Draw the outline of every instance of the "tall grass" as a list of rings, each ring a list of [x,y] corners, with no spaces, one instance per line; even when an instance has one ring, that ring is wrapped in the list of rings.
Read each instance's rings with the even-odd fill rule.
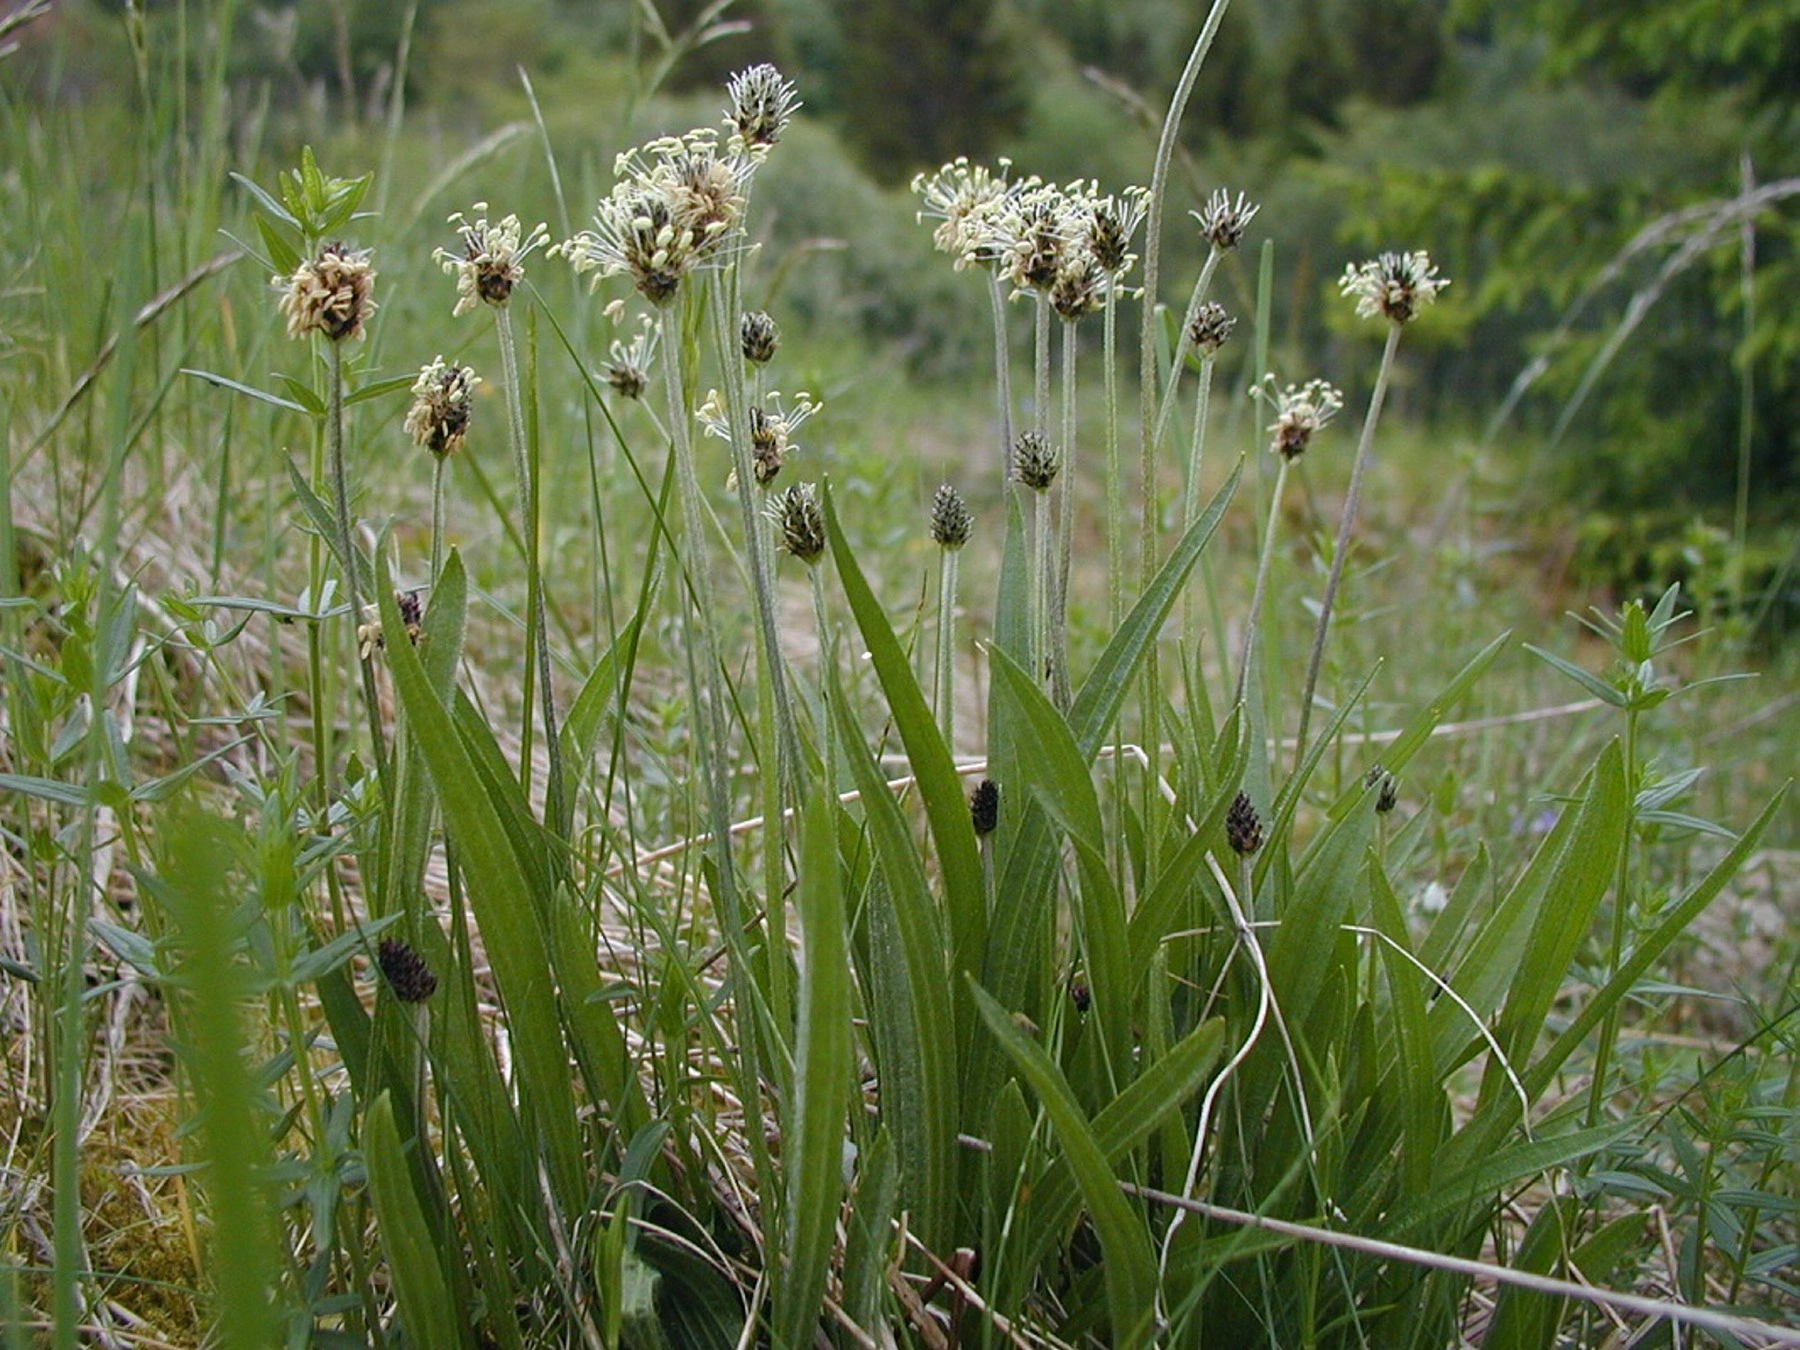
[[[102,1016],[118,985],[156,992],[186,1135],[174,1169],[194,1250],[190,1335],[233,1346],[1005,1344],[1452,1346],[1483,1322],[1490,1347],[1598,1337],[1594,1315],[1737,1343],[1800,1344],[1783,1260],[1795,1238],[1781,1133],[1796,1117],[1792,1008],[1764,1008],[1736,1054],[1663,1091],[1647,1050],[1684,935],[1757,855],[1785,788],[1733,830],[1686,809],[1697,775],[1658,760],[1676,737],[1678,594],[1597,617],[1584,659],[1540,653],[1619,728],[1567,737],[1569,707],[1493,716],[1513,640],[1482,612],[1413,598],[1402,637],[1382,619],[1360,493],[1379,494],[1380,409],[1406,321],[1394,301],[1335,544],[1316,578],[1293,565],[1287,482],[1338,449],[1320,384],[1240,400],[1190,330],[1224,248],[1218,237],[1179,323],[1159,305],[1169,152],[1225,1],[1197,40],[1146,196],[1137,424],[1120,412],[1114,349],[1129,262],[1087,272],[1085,223],[1134,196],[984,176],[949,242],[997,302],[996,421],[1011,463],[1058,453],[1061,478],[968,491],[976,517],[938,557],[929,623],[894,602],[942,523],[919,513],[912,550],[880,547],[894,505],[802,437],[788,351],[747,375],[739,320],[767,282],[756,261],[760,168],[783,153],[789,93],[771,73],[734,85],[729,134],[647,145],[600,189],[594,229],[530,261],[458,360],[497,362],[453,460],[408,451],[394,404],[443,337],[455,299],[420,237],[361,211],[370,178],[244,163],[239,215],[204,174],[172,184],[146,149],[116,296],[92,297],[69,251],[30,263],[65,338],[38,353],[59,402],[0,389],[9,546],[4,570],[8,1013],[22,1028],[7,1167],[30,1184],[0,1210],[0,1309],[64,1345],[156,1335],[119,1312],[158,1277],[104,1268],[80,1162],[122,1063]],[[274,294],[343,235],[373,250],[379,283],[367,332],[281,335]],[[87,188],[41,144],[32,108],[1,95],[29,217],[74,226]],[[146,125],[176,115],[181,37],[136,15]],[[659,333],[652,389],[609,375],[612,300]],[[1087,316],[1102,317],[1105,455],[1090,455],[1074,354]],[[1682,1241],[1664,1290],[1639,1274],[1664,1245],[1633,1206],[1660,1194]],[[223,218],[252,260],[213,285],[207,241],[168,234]],[[211,539],[170,534],[179,493],[206,491]],[[1262,376],[1274,271],[1266,256],[1248,344]],[[1199,375],[1189,445],[1166,445],[1187,369]],[[167,133],[222,164],[225,118]],[[1037,339],[1032,389],[1012,387],[1011,327]],[[25,520],[47,533],[48,572],[28,576]],[[504,453],[516,470],[511,505],[482,466]],[[34,496],[84,503],[44,529]],[[1059,384],[1048,337],[1052,306],[1066,327]],[[161,302],[174,261],[203,271]],[[202,88],[229,102],[221,62]]]

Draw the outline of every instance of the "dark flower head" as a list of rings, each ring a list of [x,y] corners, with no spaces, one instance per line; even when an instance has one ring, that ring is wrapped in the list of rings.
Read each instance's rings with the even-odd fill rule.
[[[1056,449],[1046,437],[1034,431],[1021,433],[1015,442],[1012,468],[1015,479],[1034,491],[1047,491],[1055,481],[1060,467],[1060,458]]]
[[[740,323],[740,345],[744,359],[755,366],[767,365],[774,357],[778,349],[780,338],[779,329],[771,317],[765,312],[748,312],[742,315]]]
[[[931,532],[933,540],[941,547],[950,550],[960,549],[968,542],[972,526],[972,516],[960,493],[951,484],[942,484],[935,494],[931,514]]]
[[[383,938],[378,945],[377,964],[397,999],[404,1003],[415,1004],[429,999],[437,990],[437,980],[421,954],[405,942],[394,938]]]
[[[769,498],[765,510],[779,531],[782,545],[786,551],[810,566],[816,564],[825,550],[827,544],[824,521],[814,485],[806,482],[798,482]]]
[[[1205,356],[1215,355],[1221,346],[1232,336],[1237,320],[1228,314],[1222,305],[1215,302],[1204,302],[1198,309],[1188,327],[1187,333],[1190,341]]]
[[[1263,825],[1248,795],[1240,791],[1235,797],[1226,817],[1226,828],[1227,840],[1232,849],[1240,855],[1248,855],[1260,849],[1264,841]]]
[[[763,62],[733,75],[726,86],[731,105],[725,113],[727,127],[732,131],[731,149],[753,154],[763,153],[778,141],[802,103],[797,98],[795,85],[783,77],[775,66]]]
[[[971,794],[970,803],[972,825],[977,836],[990,835],[997,827],[1000,802],[1000,794],[998,786],[993,780],[984,778],[977,785]]]

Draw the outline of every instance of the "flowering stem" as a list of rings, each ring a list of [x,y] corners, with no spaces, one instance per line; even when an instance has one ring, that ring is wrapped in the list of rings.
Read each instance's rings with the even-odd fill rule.
[[[1263,535],[1257,575],[1249,612],[1245,623],[1235,701],[1241,704],[1246,696],[1251,654],[1256,635],[1270,567],[1284,486],[1291,462],[1283,455],[1280,462],[1271,498],[1268,518]]]
[[[1108,611],[1109,629],[1116,629],[1123,616],[1123,506],[1118,433],[1117,360],[1117,281],[1113,278],[1107,286],[1103,312],[1103,359],[1105,414],[1104,422],[1107,469],[1107,492],[1109,603]]]
[[[1183,533],[1192,528],[1198,518],[1200,510],[1200,480],[1215,359],[1211,355],[1203,356],[1199,378],[1187,476],[1184,493]],[[1191,652],[1197,637],[1195,630],[1195,601],[1190,588],[1184,598],[1183,635]]]
[[[361,623],[363,613],[349,509],[349,495],[343,449],[344,432],[343,359],[341,342],[329,342],[327,444],[337,517],[338,537],[353,628]],[[386,755],[372,661],[359,653],[363,698],[370,727],[372,750],[378,773],[384,779]],[[319,709],[315,708],[314,717],[321,715]]]
[[[1210,283],[1223,252],[1215,245],[1208,253],[1177,331],[1176,346],[1170,369],[1169,382],[1159,406],[1152,446],[1160,446],[1166,434],[1187,357],[1192,348],[1189,330],[1210,288]]]
[[[1214,0],[1179,80],[1161,129],[1148,196],[1144,257],[1145,281],[1140,336],[1140,423],[1146,527],[1140,541],[1141,583],[1147,588],[1151,575],[1152,543],[1150,526],[1153,514],[1154,454],[1152,431],[1157,411],[1156,368],[1156,309],[1160,267],[1161,234],[1168,175],[1183,113],[1230,0]]]
[[[432,525],[430,578],[431,592],[435,594],[435,589],[442,570],[445,527],[445,507],[444,490],[445,456],[434,456],[432,487]]]
[[[940,548],[940,581],[938,603],[937,652],[935,699],[945,746],[955,756],[954,717],[955,610],[958,575],[958,549]]]
[[[1045,676],[1049,659],[1048,631],[1053,553],[1050,525],[1049,490],[1033,490],[1034,506],[1035,574],[1033,581],[1031,627],[1032,637],[1033,678],[1040,680]]]
[[[1034,322],[1034,378],[1033,427],[1041,435],[1047,437],[1050,394],[1051,343],[1050,330],[1051,311],[1047,292],[1037,292],[1035,299]]]
[[[1076,406],[1076,322],[1070,319],[1063,324],[1063,349],[1061,403],[1061,467],[1060,471],[1058,559],[1054,593],[1055,607],[1052,629],[1052,676],[1058,703],[1066,708],[1071,698],[1067,633],[1075,494]]]
[[[1636,824],[1632,819],[1627,825],[1619,853],[1610,937],[1608,972],[1609,978],[1618,971],[1622,961],[1626,927],[1629,914],[1632,847]],[[1598,1123],[1605,1103],[1610,1063],[1620,1027],[1620,1005],[1614,1002],[1603,1019],[1595,1054],[1586,1114],[1586,1125],[1591,1128]],[[1625,781],[1632,800],[1636,800],[1638,781],[1637,751],[1639,710],[1633,707],[1626,710],[1626,728],[1623,746]]]
[[[1002,282],[998,273],[989,271],[989,289],[993,317],[997,396],[999,417],[1001,483],[1003,489],[1009,478],[1014,433],[1010,368],[1010,348],[1007,338],[1006,305]]]
[[[540,557],[539,497],[529,451],[516,347],[509,308],[501,306],[494,309],[501,354],[527,567],[526,650],[535,656],[537,679],[540,684],[547,766],[545,815],[557,832],[563,831],[563,783]],[[529,795],[532,768],[531,709],[533,690],[533,664],[528,656],[525,681],[525,708],[520,769],[522,786]]]
[[[1328,578],[1316,625],[1300,709],[1294,761],[1296,768],[1304,761],[1310,717],[1334,604],[1348,554],[1359,505],[1362,479],[1382,408],[1402,325],[1397,322],[1391,322],[1368,412],[1360,436]]]

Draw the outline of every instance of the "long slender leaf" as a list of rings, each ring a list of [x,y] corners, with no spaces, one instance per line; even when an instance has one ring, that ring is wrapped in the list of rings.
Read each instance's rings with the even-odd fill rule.
[[[363,1149],[371,1193],[400,1312],[410,1342],[422,1346],[454,1347],[469,1344],[466,1325],[454,1315],[455,1307],[435,1243],[411,1184],[389,1093],[383,1092],[370,1108],[365,1121]]]
[[[1040,1045],[1025,1034],[1008,1011],[977,986],[973,992],[981,1018],[1038,1097],[1055,1130],[1101,1241],[1112,1345],[1126,1347],[1150,1344],[1157,1279],[1155,1264],[1144,1222],[1121,1192],[1105,1154],[1060,1070]]]
[[[981,863],[971,817],[954,763],[905,653],[861,570],[853,548],[837,517],[829,484],[824,493],[827,532],[836,569],[887,700],[890,711],[918,784],[941,869],[952,947],[952,973],[979,970],[987,936],[987,905]]]
[[[1750,857],[1787,795],[1788,785],[1783,784],[1722,860],[1665,916],[1653,931],[1642,938],[1607,984],[1587,1001],[1579,1014],[1523,1076],[1526,1090],[1534,1096],[1546,1089],[1561,1066],[1612,1007],[1624,999],[1635,984],[1722,891]]]
[[[1033,794],[1067,834],[1076,851],[1082,883],[1078,890],[1078,915],[1086,949],[1086,976],[1092,999],[1092,1015],[1101,1027],[1116,1082],[1128,1078],[1134,985],[1129,966],[1125,905],[1107,864],[1102,812],[1090,770],[1064,718],[1023,668],[1002,651],[991,653],[997,693],[1014,704],[1017,721],[1032,739],[1035,753],[1021,759],[1022,782],[1017,785]]]
[[[911,831],[872,759],[860,741],[861,733],[845,702],[835,670],[828,670],[828,700],[838,727],[839,753],[848,763],[861,795],[866,819],[885,884],[874,886],[868,920],[870,976],[868,1017],[881,1071],[882,1117],[897,1149],[905,1204],[924,1241],[939,1245],[949,1235],[956,1159],[956,1040],[944,1034],[953,1016],[943,927]]]
[[[377,588],[389,662],[397,694],[417,735],[441,802],[446,822],[470,880],[468,892],[508,1013],[520,1071],[521,1102],[543,1135],[546,1156],[559,1198],[573,1212],[587,1193],[573,1099],[547,945],[535,915],[543,900],[534,896],[497,806],[487,793],[449,713],[440,703],[406,633],[386,572],[386,558],[378,557],[381,585]]]
[[[855,1051],[852,1030],[853,994],[829,794],[819,787],[810,794],[801,812],[800,865],[796,907],[802,935],[793,1099],[788,1113],[783,1162],[786,1175],[782,1277],[776,1289],[775,1347],[805,1350],[813,1344],[834,1242],[843,1182],[844,1119],[854,1083]]]

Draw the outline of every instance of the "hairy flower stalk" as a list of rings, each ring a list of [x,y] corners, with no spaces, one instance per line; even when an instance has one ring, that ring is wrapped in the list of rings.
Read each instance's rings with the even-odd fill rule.
[[[1217,189],[1209,198],[1204,211],[1193,213],[1202,235],[1209,243],[1209,251],[1184,314],[1170,371],[1170,381],[1159,408],[1154,442],[1160,445],[1166,432],[1188,355],[1196,346],[1195,329],[1217,268],[1224,256],[1239,246],[1249,223],[1261,209],[1240,193],[1234,198],[1224,189]]]
[[[910,187],[922,200],[917,219],[940,221],[933,233],[934,247],[954,257],[957,271],[975,264],[987,273],[993,324],[1001,483],[1010,480],[1014,432],[1009,345],[1007,340],[1006,297],[1002,272],[1002,248],[997,226],[998,216],[1016,193],[1033,184],[1007,182],[1010,161],[1001,159],[997,173],[960,157],[934,173],[916,175]]]
[[[1145,211],[1145,194],[1141,188],[1128,188],[1121,195],[1090,199],[1085,226],[1085,246],[1106,273],[1102,304],[1103,326],[1102,353],[1105,412],[1105,436],[1109,598],[1109,626],[1115,630],[1124,616],[1124,510],[1118,429],[1117,348],[1117,304],[1124,277],[1137,260],[1130,248]]]
[[[1278,392],[1270,375],[1256,392],[1275,403],[1276,417],[1269,427],[1271,435],[1270,452],[1278,455],[1279,465],[1262,540],[1256,580],[1249,612],[1245,622],[1235,698],[1241,703],[1246,696],[1248,676],[1280,515],[1281,500],[1290,465],[1306,452],[1314,435],[1330,422],[1342,406],[1342,396],[1336,388],[1323,380],[1313,380],[1302,386],[1290,385]]]
[[[1161,127],[1146,198],[1144,245],[1144,300],[1140,312],[1139,381],[1142,490],[1145,495],[1144,517],[1147,527],[1154,520],[1155,456],[1152,434],[1157,407],[1156,356],[1163,215],[1166,204],[1169,171],[1185,110],[1230,0],[1213,0],[1178,81]],[[1143,743],[1154,757],[1160,744],[1161,676],[1154,643],[1145,661],[1143,681],[1145,724],[1142,730]],[[1144,828],[1156,837],[1166,810],[1155,786],[1161,768],[1154,758],[1145,775]],[[1152,573],[1155,546],[1148,527],[1140,537],[1140,589],[1146,589]],[[1155,849],[1147,854],[1144,882],[1154,882],[1158,869]]]
[[[931,534],[940,551],[940,579],[938,605],[935,702],[946,747],[955,755],[954,725],[955,621],[959,554],[971,535],[972,517],[960,493],[951,484],[940,485],[934,498],[930,521]]]
[[[1344,295],[1356,297],[1358,316],[1386,318],[1388,330],[1378,373],[1360,436],[1311,649],[1300,708],[1295,754],[1296,767],[1303,762],[1313,705],[1332,614],[1350,547],[1360,501],[1362,480],[1382,409],[1401,332],[1450,282],[1439,275],[1425,252],[1383,253],[1377,260],[1348,266],[1339,284]]]
[[[1013,478],[1032,492],[1034,504],[1034,558],[1032,572],[1030,630],[1030,669],[1035,680],[1044,678],[1050,656],[1048,626],[1051,611],[1054,559],[1049,508],[1050,491],[1059,475],[1061,465],[1057,448],[1038,432],[1022,432],[1014,446]]]
[[[1236,322],[1219,304],[1209,302],[1201,305],[1184,335],[1198,353],[1201,361],[1183,502],[1182,527],[1184,533],[1193,527],[1200,515],[1200,485],[1212,385],[1218,351],[1230,337]],[[1194,598],[1190,589],[1184,596],[1183,631],[1188,650],[1193,652],[1196,643]]]

